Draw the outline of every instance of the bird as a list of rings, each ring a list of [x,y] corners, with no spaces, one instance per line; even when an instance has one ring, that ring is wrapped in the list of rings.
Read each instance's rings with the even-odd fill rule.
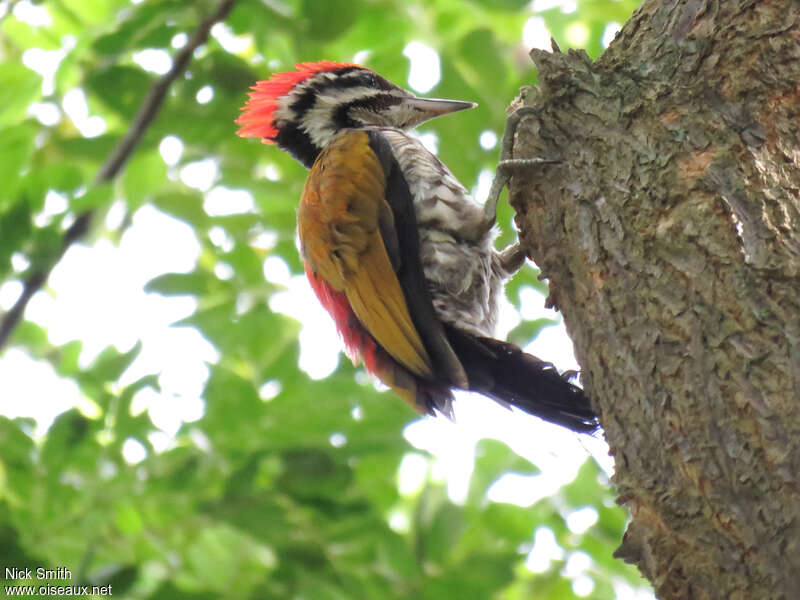
[[[504,282],[526,261],[525,251],[517,244],[499,252],[495,247],[495,212],[499,190],[482,206],[411,130],[427,120],[477,106],[471,102],[418,97],[367,67],[346,62],[322,61],[297,63],[293,71],[279,72],[254,84],[237,120],[239,136],[258,138],[289,153],[309,170],[297,212],[297,233],[306,275],[319,301],[334,320],[346,352],[421,414],[453,416],[453,390],[473,391],[579,433],[595,433],[600,422],[583,390],[572,382],[573,372],[561,375],[552,364],[528,354],[513,344],[493,338]]]

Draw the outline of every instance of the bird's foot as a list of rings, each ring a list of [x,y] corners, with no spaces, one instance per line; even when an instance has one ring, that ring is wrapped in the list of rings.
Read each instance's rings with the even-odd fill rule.
[[[519,270],[525,262],[527,256],[526,252],[522,247],[519,241],[510,245],[499,253],[500,264],[505,273],[509,276]]]
[[[487,230],[492,228],[495,224],[497,207],[500,196],[514,172],[524,169],[538,168],[543,165],[558,164],[560,160],[548,158],[513,158],[513,149],[516,130],[524,117],[537,114],[536,110],[531,107],[521,107],[508,117],[501,144],[501,151],[494,179],[484,206],[483,216],[484,224]]]
[[[513,158],[513,148],[516,131],[520,123],[525,116],[537,114],[534,108],[528,107],[521,107],[508,117],[501,145],[501,152],[494,179],[484,206],[483,223],[487,231],[493,227],[496,221],[496,213],[500,195],[514,173],[523,170],[542,167],[542,165],[559,164],[560,160],[548,158]],[[508,275],[515,273],[525,262],[526,254],[520,243],[516,242],[502,251],[500,255],[501,266]]]

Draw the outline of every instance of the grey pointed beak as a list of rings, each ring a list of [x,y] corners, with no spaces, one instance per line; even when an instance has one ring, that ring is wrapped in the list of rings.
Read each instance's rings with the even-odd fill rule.
[[[421,98],[412,97],[403,100],[403,104],[426,115],[420,122],[446,114],[476,107],[478,103],[462,101],[443,99]]]
[[[418,98],[414,97],[405,99],[403,104],[434,116],[438,116],[458,111],[476,107],[478,103],[445,99]]]

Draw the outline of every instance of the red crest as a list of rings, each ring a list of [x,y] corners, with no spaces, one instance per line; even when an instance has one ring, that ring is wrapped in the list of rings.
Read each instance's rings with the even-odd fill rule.
[[[296,63],[296,71],[289,72],[275,73],[267,80],[257,82],[251,89],[247,103],[242,108],[242,113],[235,122],[241,126],[237,133],[240,137],[258,137],[263,138],[264,143],[272,144],[278,132],[274,124],[274,112],[278,105],[278,99],[291,91],[295,85],[320,72],[331,71],[348,67],[358,67],[358,65],[328,61]]]

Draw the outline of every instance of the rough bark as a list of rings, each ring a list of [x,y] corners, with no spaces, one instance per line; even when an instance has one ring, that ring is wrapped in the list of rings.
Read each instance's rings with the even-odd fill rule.
[[[537,110],[517,130],[515,157],[557,157],[564,162],[514,177],[511,188],[522,240],[551,285],[551,300],[563,314],[583,370],[583,381],[598,409],[615,460],[618,497],[631,511],[632,521],[617,555],[638,565],[662,599],[800,598],[800,4],[796,0],[750,1],[656,0],[644,3],[606,52],[593,64],[583,52],[532,52],[539,71],[539,87],[523,90],[522,103]]]

